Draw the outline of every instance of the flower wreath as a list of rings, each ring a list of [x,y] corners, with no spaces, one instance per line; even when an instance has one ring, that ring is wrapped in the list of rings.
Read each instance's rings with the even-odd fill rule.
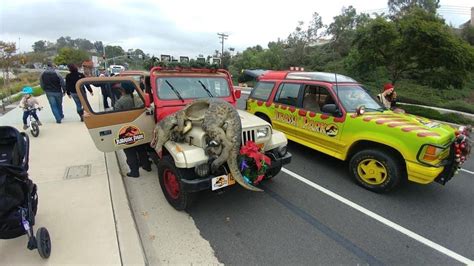
[[[464,163],[471,152],[471,140],[469,139],[470,133],[472,129],[469,127],[462,126],[459,130],[454,133],[456,137],[454,147],[455,145],[455,161],[457,164],[459,168]]]
[[[240,151],[240,155],[238,159],[240,170],[242,174],[244,179],[247,183],[256,185],[263,179],[266,171],[271,164],[270,158],[264,154],[262,152],[256,144],[252,141],[247,141],[245,145],[241,147]]]

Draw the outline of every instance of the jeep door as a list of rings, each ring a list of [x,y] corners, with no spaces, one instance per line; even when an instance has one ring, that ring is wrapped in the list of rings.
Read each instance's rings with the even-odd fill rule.
[[[341,135],[343,128],[343,119],[346,115],[342,112],[339,114],[331,114],[322,112],[323,106],[327,104],[335,104],[339,110],[341,110],[339,104],[335,101],[335,97],[331,94],[329,89],[322,85],[312,84],[305,84],[302,88],[303,93],[302,100],[302,105],[298,112],[298,124],[300,129],[301,129],[299,137],[303,142],[316,149],[328,154],[339,158],[344,146],[341,142]]]
[[[108,152],[149,143],[152,138],[152,134],[155,124],[153,113],[153,107],[149,100],[150,98],[141,90],[139,86],[132,77],[100,77],[98,78],[85,78],[78,81],[76,85],[76,90],[84,109],[84,122],[89,131],[89,133],[97,148],[101,151]],[[93,91],[93,95],[89,91],[89,87]]]

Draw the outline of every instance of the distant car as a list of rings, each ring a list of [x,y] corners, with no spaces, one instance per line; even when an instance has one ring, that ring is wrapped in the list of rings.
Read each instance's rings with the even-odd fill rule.
[[[289,139],[339,159],[349,161],[350,172],[361,186],[376,192],[385,192],[391,190],[404,180],[425,184],[435,181],[444,184],[455,174],[459,164],[455,157],[455,136],[456,130],[449,126],[420,117],[407,114],[395,113],[383,107],[356,81],[348,77],[334,73],[287,71],[265,71],[258,76],[258,82],[247,100],[246,110],[270,123],[276,129],[285,133]]]

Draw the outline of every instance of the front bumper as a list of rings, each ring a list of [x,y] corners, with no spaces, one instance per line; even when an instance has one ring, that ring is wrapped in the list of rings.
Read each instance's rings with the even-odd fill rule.
[[[181,179],[181,190],[188,192],[195,192],[207,190],[211,190],[211,182],[212,178],[217,177],[213,175],[208,176],[203,178],[189,179]],[[290,164],[292,156],[288,151],[283,157],[276,157],[272,152],[268,152],[265,154],[271,158],[271,166],[267,169],[267,173],[274,171],[279,171],[283,165]],[[221,173],[224,174],[226,173]]]
[[[444,185],[455,175],[459,167],[459,163],[456,163],[455,158],[454,147],[451,147],[449,155],[442,162],[439,166],[427,166],[427,165],[414,162],[407,162],[408,179],[414,182],[424,184],[428,184],[434,181]]]

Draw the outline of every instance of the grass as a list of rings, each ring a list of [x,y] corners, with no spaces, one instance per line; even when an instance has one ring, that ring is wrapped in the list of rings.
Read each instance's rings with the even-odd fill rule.
[[[453,113],[447,113],[443,114],[436,110],[417,106],[403,105],[400,107],[405,110],[407,113],[417,115],[431,119],[448,122],[451,123],[463,125],[467,125],[469,124],[474,125],[474,121],[463,116],[459,114]]]
[[[469,83],[462,89],[455,89],[451,88],[441,89],[437,89],[417,84],[413,81],[409,80],[402,80],[397,82],[396,86],[397,95],[400,102],[432,106],[470,113],[474,113],[474,84]],[[373,95],[378,94],[383,86],[383,82],[367,82],[365,85]]]

